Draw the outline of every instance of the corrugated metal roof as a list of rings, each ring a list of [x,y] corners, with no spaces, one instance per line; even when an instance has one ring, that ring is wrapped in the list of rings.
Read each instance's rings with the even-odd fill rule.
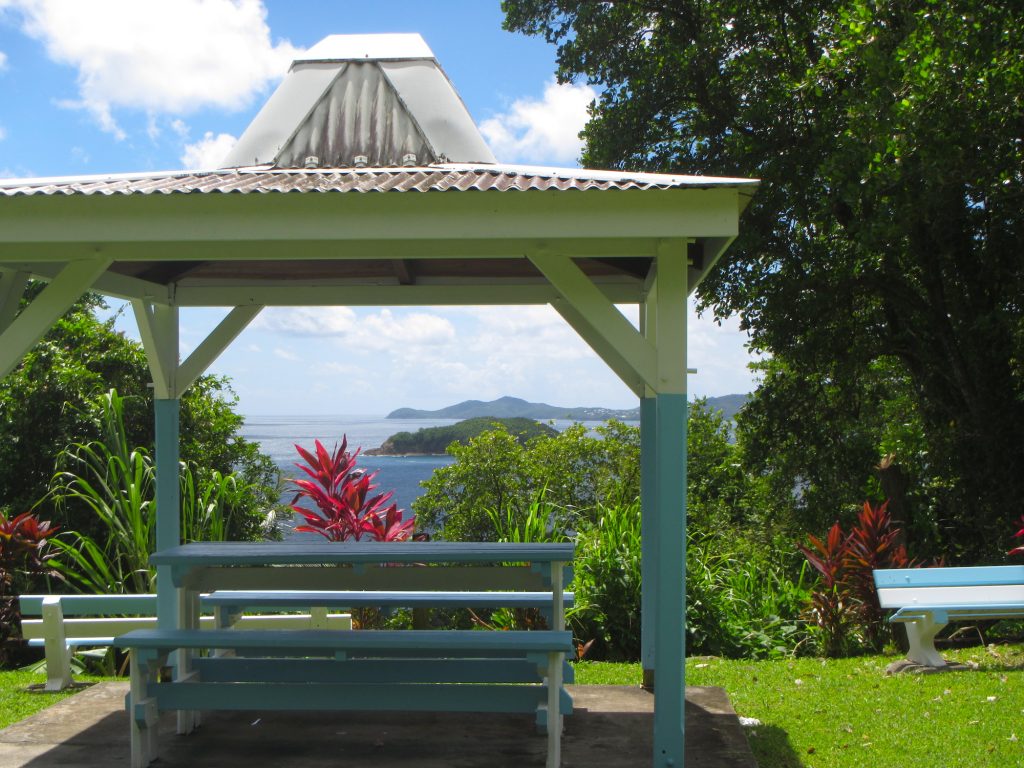
[[[0,179],[0,196],[55,195],[104,195],[220,193],[352,192],[591,190],[669,189],[686,187],[745,186],[757,184],[754,180],[726,178],[511,166],[476,166],[450,163],[415,168],[331,169],[278,169],[267,166],[217,171],[187,171],[30,179]]]

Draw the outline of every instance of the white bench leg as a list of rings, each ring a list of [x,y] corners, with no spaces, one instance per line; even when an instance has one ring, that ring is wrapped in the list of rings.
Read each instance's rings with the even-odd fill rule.
[[[937,623],[929,614],[921,619],[905,623],[909,646],[907,658],[911,661],[924,666],[937,667],[946,667],[946,662],[937,651],[934,645],[935,636],[945,626],[947,622]]]
[[[70,686],[73,681],[70,664],[71,652],[67,645],[63,615],[59,596],[45,596],[42,605],[42,616],[47,674],[46,691],[60,691]]]

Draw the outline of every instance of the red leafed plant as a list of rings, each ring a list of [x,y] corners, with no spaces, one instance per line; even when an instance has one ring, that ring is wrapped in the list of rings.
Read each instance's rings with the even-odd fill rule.
[[[392,492],[370,495],[378,487],[371,483],[376,473],[367,473],[355,466],[359,448],[353,454],[347,451],[347,438],[343,436],[342,445],[329,452],[317,439],[314,454],[295,445],[305,464],[296,464],[310,479],[294,479],[290,481],[298,490],[292,501],[292,509],[306,519],[306,524],[297,526],[295,530],[320,534],[331,541],[363,540],[398,541],[410,539],[416,519],[403,520],[403,512],[393,503],[388,505]],[[295,505],[300,498],[308,499],[316,506],[316,512]]]
[[[1024,555],[1024,545],[1022,545],[1010,550],[1008,554],[1013,555]],[[1024,538],[1024,515],[1022,515],[1021,520],[1022,528],[1015,534],[1015,538]]]
[[[0,513],[0,641],[4,641],[12,629],[18,626],[20,617],[17,604],[16,595],[32,585],[34,578],[45,575],[58,576],[48,567],[53,555],[48,541],[58,529],[48,521],[41,521],[33,514],[26,512],[10,518]],[[4,650],[0,649],[0,662],[3,661]]]
[[[903,545],[898,543],[901,531],[894,525],[886,502],[876,507],[866,501],[858,514],[856,525],[846,535],[837,521],[831,528],[825,542],[809,534],[810,547],[797,545],[811,566],[821,574],[821,585],[812,593],[811,616],[822,633],[825,653],[830,656],[842,654],[851,641],[847,633],[854,623],[859,626],[865,643],[877,651],[884,643],[888,628],[878,601],[872,571],[876,569],[914,567]]]

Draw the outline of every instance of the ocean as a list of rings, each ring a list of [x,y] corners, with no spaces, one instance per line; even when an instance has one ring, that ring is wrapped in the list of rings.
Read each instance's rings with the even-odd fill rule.
[[[379,416],[341,415],[328,416],[247,416],[240,434],[247,439],[260,444],[261,450],[271,458],[281,471],[284,478],[306,476],[294,465],[301,460],[295,449],[295,443],[312,452],[317,438],[329,451],[341,442],[343,435],[347,436],[349,450],[377,448],[394,433],[457,423],[457,419],[419,419],[411,420],[389,419]],[[410,515],[411,503],[423,493],[420,483],[429,478],[435,469],[449,465],[453,460],[448,456],[366,456],[361,453],[358,458],[358,466],[377,474],[375,481],[379,492],[391,490],[394,494],[391,500]],[[295,519],[280,520],[285,539],[319,538],[318,534],[294,532]],[[281,500],[290,500],[294,493],[286,493]]]
[[[262,451],[271,457],[285,478],[306,476],[294,465],[301,460],[295,449],[295,443],[312,452],[317,438],[329,450],[340,443],[343,435],[348,437],[348,450],[378,448],[389,436],[402,431],[414,432],[420,429],[457,423],[459,419],[389,419],[379,416],[351,415],[319,416],[247,416],[240,434],[248,440],[259,443]],[[394,494],[391,500],[406,512],[406,520],[411,514],[411,503],[425,491],[420,484],[429,478],[436,469],[450,465],[453,460],[450,456],[367,456],[360,453],[357,465],[377,474],[374,482],[378,487],[377,492],[391,490]],[[285,538],[290,540],[319,539],[319,534],[294,532],[294,526],[301,523],[291,518],[279,521]],[[560,431],[575,423],[567,419],[547,422]],[[289,501],[295,493],[291,492],[282,496],[283,503]],[[585,423],[589,427],[595,427],[601,422]]]

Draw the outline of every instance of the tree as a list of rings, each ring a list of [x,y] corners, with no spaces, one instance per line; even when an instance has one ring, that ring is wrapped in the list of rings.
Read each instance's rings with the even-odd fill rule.
[[[699,288],[700,305],[722,316],[739,312],[754,349],[772,355],[793,384],[807,380],[821,385],[801,394],[806,409],[790,419],[837,407],[835,442],[856,425],[856,404],[873,390],[863,373],[882,361],[907,382],[909,418],[919,419],[929,458],[923,485],[943,489],[927,505],[938,549],[967,562],[999,557],[999,535],[1020,512],[1024,493],[1024,383],[1022,377],[1024,198],[1024,6],[975,0],[839,0],[762,5],[725,0],[626,0],[599,4],[581,0],[505,0],[506,27],[557,42],[560,80],[582,76],[603,87],[585,131],[584,164],[601,167],[759,177],[763,180],[727,259]],[[812,450],[823,461],[831,460],[819,445],[797,444],[795,429],[775,450]],[[778,413],[768,421],[776,434],[785,420]],[[895,456],[887,466],[899,466],[907,457]],[[873,460],[883,457],[880,436]]]
[[[115,388],[124,398],[125,433],[129,444],[152,452],[154,440],[152,392],[146,385],[151,380],[142,346],[114,330],[113,321],[99,321],[94,311],[103,304],[97,296],[87,296],[63,316],[11,374],[0,381],[0,504],[15,513],[30,509],[46,495],[59,453],[71,443],[87,443],[101,438],[102,414],[98,406],[101,395]],[[181,399],[181,459],[203,472],[238,473],[247,491],[236,499],[228,539],[247,539],[259,536],[265,513],[278,502],[278,472],[270,458],[260,453],[259,446],[238,436],[244,418],[235,411],[237,397],[224,377],[202,376]],[[84,509],[71,504],[53,521],[64,529],[99,537],[104,533],[98,521]],[[35,285],[27,292],[30,299],[41,287]]]

